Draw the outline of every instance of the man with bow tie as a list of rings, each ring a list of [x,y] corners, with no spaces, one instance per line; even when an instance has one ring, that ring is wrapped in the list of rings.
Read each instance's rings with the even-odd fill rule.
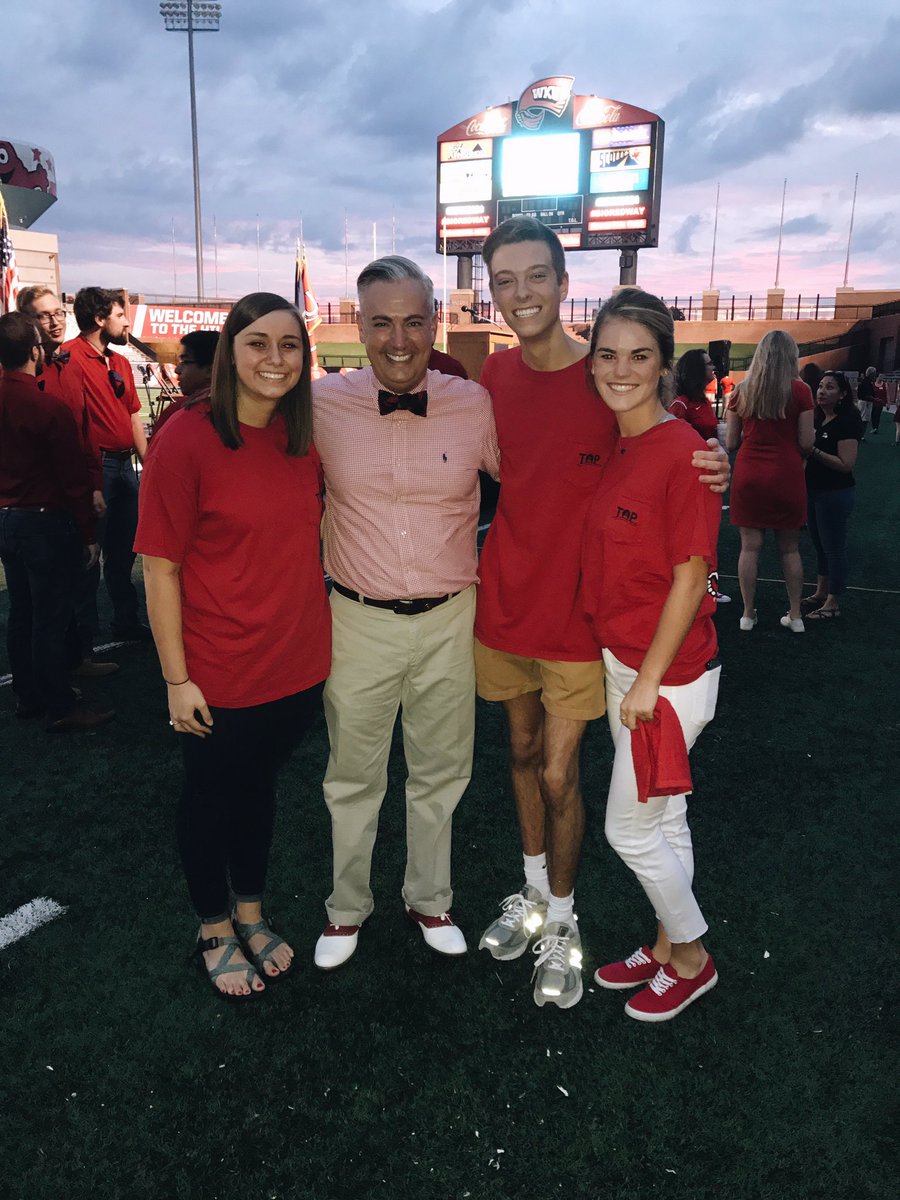
[[[370,869],[394,725],[400,709],[407,771],[406,794],[408,856],[402,896],[408,914],[432,949],[449,956],[465,953],[467,942],[451,916],[450,852],[452,815],[470,779],[474,733],[473,625],[477,563],[476,541],[479,504],[478,470],[497,476],[499,462],[490,398],[479,384],[426,369],[437,330],[432,281],[410,260],[391,255],[369,264],[358,277],[360,335],[372,366],[345,376],[328,375],[313,384],[314,437],[325,475],[324,562],[332,578],[333,658],[324,698],[331,750],[323,791],[333,820],[334,888],[326,904],[328,923],[315,948],[316,965],[333,970],[354,955],[361,926],[373,910]]]

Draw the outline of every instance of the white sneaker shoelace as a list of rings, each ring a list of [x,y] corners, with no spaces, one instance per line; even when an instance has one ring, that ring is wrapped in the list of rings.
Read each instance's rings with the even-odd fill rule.
[[[653,992],[658,996],[662,996],[677,983],[677,980],[670,977],[661,967],[648,985]]]
[[[529,914],[535,905],[527,900],[520,892],[507,897],[500,904],[503,914],[499,919],[498,924],[505,928],[514,929],[525,923]]]
[[[651,959],[644,952],[642,948],[639,948],[623,962],[625,966],[632,969],[639,966],[650,965]]]
[[[570,938],[553,935],[542,937],[534,946],[532,951],[538,956],[534,968],[535,974],[540,967],[545,966],[550,970],[566,971],[570,965],[568,951]]]

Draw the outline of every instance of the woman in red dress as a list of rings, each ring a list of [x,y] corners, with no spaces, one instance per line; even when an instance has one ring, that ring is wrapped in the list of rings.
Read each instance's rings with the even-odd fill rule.
[[[792,336],[782,330],[768,332],[758,345],[745,379],[738,385],[726,412],[726,448],[730,451],[740,449],[735,462],[730,501],[730,520],[740,529],[741,543],[738,572],[744,607],[739,628],[749,632],[758,623],[755,602],[759,558],[766,529],[774,530],[788,595],[789,610],[780,623],[795,633],[805,632],[800,610],[803,570],[799,547],[799,533],[806,520],[804,461],[814,444],[813,401],[809,388],[798,378],[798,347]]]

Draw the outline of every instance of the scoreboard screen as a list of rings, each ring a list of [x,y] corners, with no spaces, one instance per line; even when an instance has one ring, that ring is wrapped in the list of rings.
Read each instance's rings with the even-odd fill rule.
[[[485,110],[440,134],[437,144],[437,251],[452,254],[476,254],[489,233],[502,221],[518,215],[534,216],[556,231],[566,250],[651,247],[658,244],[659,204],[661,187],[664,123],[655,113],[613,100],[572,94],[572,76],[552,76],[529,85],[518,101]]]

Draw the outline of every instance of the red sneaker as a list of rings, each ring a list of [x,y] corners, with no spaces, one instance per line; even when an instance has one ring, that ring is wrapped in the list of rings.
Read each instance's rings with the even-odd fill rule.
[[[681,978],[669,964],[660,967],[650,984],[630,999],[625,1006],[625,1013],[635,1019],[648,1022],[660,1022],[672,1019],[691,1003],[716,985],[718,978],[713,960],[710,955],[704,967],[698,976],[692,979]]]
[[[654,957],[649,947],[645,945],[624,960],[601,967],[594,973],[594,981],[601,987],[613,990],[627,989],[648,982],[656,975],[661,965]]]

